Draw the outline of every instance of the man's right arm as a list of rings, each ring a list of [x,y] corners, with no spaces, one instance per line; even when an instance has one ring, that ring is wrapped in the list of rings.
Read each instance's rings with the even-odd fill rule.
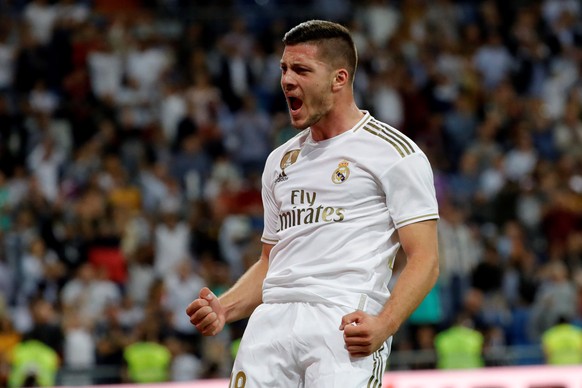
[[[261,255],[260,259],[251,267],[244,274],[232,287],[219,298],[216,298],[212,292],[207,288],[201,290],[198,298],[187,307],[186,312],[190,318],[191,323],[204,335],[215,335],[222,330],[225,324],[245,318],[251,315],[255,308],[262,303],[262,286],[268,269],[269,255],[273,245],[267,244],[263,244]]]

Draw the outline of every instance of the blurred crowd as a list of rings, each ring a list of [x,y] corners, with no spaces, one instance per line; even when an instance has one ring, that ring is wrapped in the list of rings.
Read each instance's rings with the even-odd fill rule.
[[[578,0],[370,0],[232,1],[129,0],[5,0],[0,3],[0,384],[8,376],[7,348],[32,337],[56,350],[62,367],[86,369],[112,367],[114,372],[93,383],[123,381],[124,349],[139,340],[162,343],[172,353],[171,381],[226,376],[245,322],[231,325],[217,338],[199,338],[184,310],[204,284],[220,295],[259,256],[262,225],[260,178],[269,151],[294,135],[279,84],[282,34],[305,18],[323,18],[341,22],[352,30],[360,57],[354,90],[359,106],[413,138],[427,154],[433,166],[440,211],[441,276],[434,290],[397,336],[393,350],[432,348],[435,335],[462,313],[485,335],[485,348],[539,344],[541,334],[561,319],[582,322],[582,7]]]

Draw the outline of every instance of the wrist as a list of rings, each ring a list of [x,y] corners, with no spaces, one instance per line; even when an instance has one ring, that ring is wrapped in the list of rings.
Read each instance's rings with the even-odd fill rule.
[[[395,320],[393,314],[388,313],[390,312],[382,311],[379,316],[383,324],[383,333],[385,338],[387,339],[395,334],[400,327],[400,323]]]
[[[221,297],[219,301],[222,307],[222,313],[224,321],[225,324],[229,323],[235,320],[237,319],[233,318],[235,307],[234,303],[230,302],[229,302],[227,298]]]

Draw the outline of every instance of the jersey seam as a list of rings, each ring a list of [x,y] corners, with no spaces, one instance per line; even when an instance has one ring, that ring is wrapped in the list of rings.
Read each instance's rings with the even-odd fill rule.
[[[389,166],[388,167],[384,172],[379,174],[380,181],[381,181],[383,177],[387,174],[395,167],[406,160],[407,159],[413,157],[420,157],[426,159],[425,155],[423,153],[415,152],[415,153],[408,155],[405,156],[400,159],[397,160]]]

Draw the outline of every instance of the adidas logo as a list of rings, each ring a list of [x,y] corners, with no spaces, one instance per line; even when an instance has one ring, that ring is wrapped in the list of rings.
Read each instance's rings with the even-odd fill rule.
[[[288,177],[284,171],[284,169],[279,175],[277,179],[276,178],[275,183],[277,183],[288,180]]]

